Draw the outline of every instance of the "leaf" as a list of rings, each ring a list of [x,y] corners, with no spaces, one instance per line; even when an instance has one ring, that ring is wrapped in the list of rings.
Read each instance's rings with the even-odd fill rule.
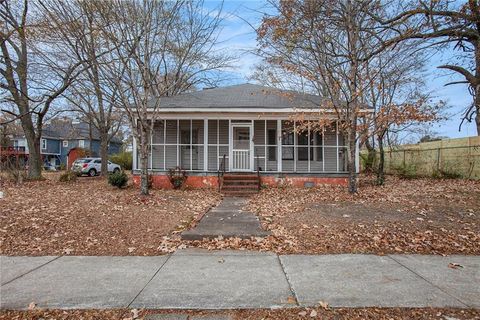
[[[31,302],[28,306],[28,310],[34,310],[36,307],[36,303],[35,302]]]
[[[456,269],[463,268],[463,266],[457,263],[449,263],[448,266],[449,268]]]
[[[319,301],[319,305],[324,309],[327,310],[331,309],[329,307],[329,304],[328,303],[323,301]]]
[[[290,296],[287,298],[287,303],[290,304],[296,304],[297,302],[295,298],[296,297]]]
[[[298,315],[304,317],[307,315],[307,311],[304,310],[304,311],[299,312]]]
[[[222,258],[220,258],[219,260],[218,258],[218,263],[223,263],[226,261]]]
[[[310,317],[315,318],[313,317],[317,317],[317,313],[318,314],[316,310],[313,309],[310,314]]]
[[[132,319],[137,319],[139,316],[139,310],[137,309],[132,309],[131,311],[132,315]]]

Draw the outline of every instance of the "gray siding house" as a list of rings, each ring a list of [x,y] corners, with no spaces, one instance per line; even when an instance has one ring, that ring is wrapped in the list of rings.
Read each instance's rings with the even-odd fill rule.
[[[296,132],[296,123],[292,117],[301,113],[305,120],[318,121],[322,98],[314,95],[309,95],[250,84],[243,84],[228,87],[209,89],[162,99],[156,113],[156,121],[151,139],[151,151],[148,168],[153,174],[153,181],[159,186],[167,186],[166,173],[171,168],[180,167],[188,172],[190,184],[195,186],[214,185],[217,173],[224,168],[226,173],[240,173],[244,174],[260,172],[264,183],[274,184],[286,179],[292,184],[304,184],[307,180],[315,183],[332,182],[346,182],[346,162],[347,146],[335,123],[330,129],[321,131],[307,130],[301,133]],[[141,168],[135,140],[134,143],[134,173]],[[325,117],[335,117],[327,113]],[[358,150],[357,152],[357,171],[358,169]]]

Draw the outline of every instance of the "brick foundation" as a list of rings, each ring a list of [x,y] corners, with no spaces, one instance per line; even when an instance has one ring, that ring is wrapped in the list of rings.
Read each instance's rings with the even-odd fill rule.
[[[348,185],[348,177],[317,177],[295,176],[290,176],[286,175],[282,177],[270,176],[261,176],[261,181],[262,185],[266,185],[271,187],[280,186],[284,186],[305,187],[306,182],[315,185],[325,184],[336,185],[341,185],[345,186]],[[214,188],[218,187],[217,180],[217,176],[188,176],[186,183],[187,186],[193,188]],[[160,189],[174,189],[166,175],[153,175],[152,182],[153,188]],[[139,185],[140,181],[140,175],[135,174],[133,177],[133,181],[135,185]]]

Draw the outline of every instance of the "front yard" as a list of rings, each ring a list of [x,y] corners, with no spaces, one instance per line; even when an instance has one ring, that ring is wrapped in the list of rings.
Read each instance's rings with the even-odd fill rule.
[[[63,183],[58,181],[58,174],[47,172],[45,181],[26,182],[19,186],[5,181],[2,189],[5,198],[0,199],[0,255],[59,255],[63,254],[80,255],[156,255],[164,253],[159,246],[164,237],[169,237],[188,226],[193,219],[218,203],[221,197],[213,191],[205,190],[171,191],[153,190],[150,197],[139,197],[137,188],[130,186],[123,190],[114,188],[101,178],[83,177],[72,183]]]
[[[152,197],[141,197],[132,185],[122,191],[110,186],[100,178],[81,178],[75,183],[60,183],[56,174],[47,174],[47,181],[27,182],[20,186],[6,183],[3,188],[5,195],[0,201],[0,255],[157,255],[175,251],[179,247],[198,247],[210,249],[244,249],[291,253],[317,254],[338,253],[365,253],[480,254],[480,181],[417,179],[408,181],[389,176],[385,187],[373,186],[371,177],[362,177],[359,194],[355,196],[349,195],[345,187],[325,185],[310,189],[292,188],[267,188],[251,198],[246,208],[258,215],[264,228],[273,232],[270,237],[245,240],[235,238],[198,241],[182,241],[178,233],[191,226],[192,222],[211,207],[219,203],[221,196],[213,190],[194,190],[176,191],[152,190]]]
[[[373,186],[371,177],[362,177],[359,194],[354,197],[348,194],[344,187],[323,186],[311,189],[299,189],[289,188],[264,190],[250,201],[248,208],[259,215],[265,228],[273,232],[274,250],[284,253],[373,253],[378,254],[399,253],[446,254],[480,254],[480,181],[418,179],[412,180],[405,180],[389,176],[385,186],[381,187]]]

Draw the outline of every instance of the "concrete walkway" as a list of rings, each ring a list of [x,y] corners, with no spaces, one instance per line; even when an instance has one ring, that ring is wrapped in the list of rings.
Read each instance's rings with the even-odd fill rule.
[[[171,255],[151,257],[89,257],[73,256],[51,257],[1,257],[1,309],[25,309],[33,301],[40,307],[53,308],[120,308],[191,309],[268,308],[317,305],[321,301],[327,302],[334,307],[441,307],[480,308],[480,256],[457,256],[393,255],[382,256],[353,254],[335,255],[290,255],[280,256],[270,253],[235,251],[210,252],[187,248]],[[451,268],[448,263],[456,263],[463,267]]]
[[[270,234],[270,232],[263,230],[257,216],[252,213],[244,211],[242,208],[247,204],[247,198],[231,197],[225,197],[219,205],[209,210],[194,229],[182,232],[181,237],[185,240],[201,240],[206,237],[210,239],[220,237],[226,238],[231,237],[236,237],[244,239],[248,239],[252,237],[264,237]]]

